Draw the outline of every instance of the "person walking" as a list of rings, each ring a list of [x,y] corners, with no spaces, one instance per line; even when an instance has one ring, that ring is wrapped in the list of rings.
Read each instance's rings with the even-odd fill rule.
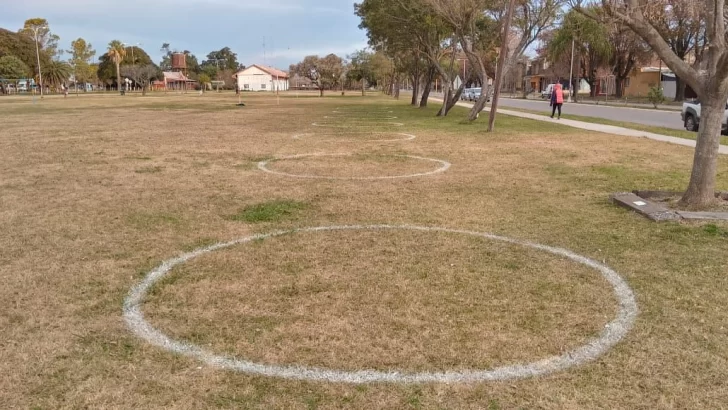
[[[558,108],[558,118],[560,121],[564,99],[562,85],[558,83],[554,85],[553,90],[551,94],[551,99],[550,104],[552,108],[552,112],[551,116],[552,120]]]

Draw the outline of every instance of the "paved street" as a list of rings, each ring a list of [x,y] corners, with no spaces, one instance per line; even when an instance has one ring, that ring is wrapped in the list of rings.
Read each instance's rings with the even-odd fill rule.
[[[679,112],[629,108],[614,107],[599,105],[565,103],[563,107],[563,113],[584,116],[601,118],[611,120],[637,123],[652,126],[658,126],[675,129],[684,129]],[[499,104],[504,107],[536,110],[550,113],[550,108],[548,102],[544,101],[501,98]]]
[[[630,108],[606,106],[602,105],[565,103],[563,109],[563,113],[591,117],[595,117],[610,120],[636,123],[651,126],[657,126],[674,129],[684,129],[683,124],[681,120],[679,111],[666,111],[646,109]],[[550,114],[550,109],[548,101],[542,100],[534,100],[514,99],[501,97],[499,105],[505,108],[516,108],[532,110]],[[430,97],[442,98],[440,93],[432,93]]]

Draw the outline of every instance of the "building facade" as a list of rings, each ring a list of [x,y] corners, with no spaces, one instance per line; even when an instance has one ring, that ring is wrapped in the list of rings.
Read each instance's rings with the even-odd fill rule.
[[[240,91],[287,91],[289,88],[289,75],[285,72],[274,68],[255,64],[237,72],[234,76],[237,81],[237,86]]]

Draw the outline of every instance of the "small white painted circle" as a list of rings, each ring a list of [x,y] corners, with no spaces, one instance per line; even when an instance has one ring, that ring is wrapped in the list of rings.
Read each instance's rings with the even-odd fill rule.
[[[277,175],[295,178],[336,180],[385,180],[420,177],[429,176],[441,173],[447,171],[452,165],[448,162],[443,160],[409,155],[381,155],[381,157],[399,157],[431,162],[439,164],[438,168],[432,171],[402,175],[384,176],[356,177],[342,177],[315,175],[299,174],[294,174],[272,170],[268,168],[268,164],[275,161],[297,159],[311,157],[333,157],[350,156],[353,154],[323,154],[317,153],[315,154],[302,154],[277,158],[269,160],[262,161],[258,163],[258,168],[262,171],[272,174]]]
[[[375,116],[367,117],[351,117],[347,115],[342,115],[338,116],[324,116],[323,119],[347,120],[356,121],[369,121],[373,120],[378,121],[387,121],[396,119],[399,117],[393,116],[384,116],[378,117],[380,116],[374,117]]]
[[[345,115],[354,114],[371,114],[375,115],[384,114],[392,114],[395,112],[391,110],[371,111],[370,110],[364,111],[360,110],[356,111],[351,111],[335,110],[331,112],[337,114],[347,114]]]
[[[250,236],[198,249],[168,260],[147,274],[143,280],[132,288],[124,301],[123,316],[128,326],[134,334],[148,342],[171,352],[196,359],[212,367],[251,374],[289,379],[359,384],[380,382],[409,384],[416,383],[467,383],[521,379],[549,374],[594,360],[606,352],[622,340],[632,327],[638,314],[638,308],[633,291],[622,277],[608,266],[565,249],[479,232],[445,228],[404,225],[353,225],[315,227],[275,232]],[[207,253],[254,241],[302,232],[328,232],[346,230],[403,230],[463,234],[535,249],[563,257],[596,270],[613,287],[619,306],[617,316],[605,326],[598,338],[590,340],[583,345],[557,356],[553,356],[529,363],[508,365],[491,369],[432,372],[414,372],[366,370],[350,371],[300,366],[270,365],[214,353],[191,343],[173,339],[147,322],[142,311],[142,306],[151,288],[165,277],[174,267]]]
[[[317,141],[330,142],[354,141],[357,142],[391,142],[410,141],[418,138],[414,135],[405,133],[382,133],[390,135],[397,136],[400,138],[386,139],[377,139],[361,140],[357,140],[350,138],[343,138],[317,139]],[[292,137],[294,139],[301,140],[310,136],[320,136],[323,134],[306,133],[301,134],[297,134]],[[348,133],[345,135],[351,135],[355,133]]]

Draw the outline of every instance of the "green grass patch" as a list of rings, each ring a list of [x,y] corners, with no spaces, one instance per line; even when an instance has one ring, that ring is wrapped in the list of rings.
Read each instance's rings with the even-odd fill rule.
[[[728,238],[728,229],[720,227],[714,224],[710,224],[703,227],[704,232],[710,236],[723,237]]]
[[[152,174],[159,173],[161,172],[163,168],[159,166],[147,166],[149,167],[144,167],[136,169],[135,170],[134,172],[138,174]]]
[[[304,202],[289,200],[274,200],[245,207],[237,214],[228,218],[234,221],[253,223],[270,222],[278,222],[285,219],[295,217],[301,211],[309,208],[311,206]]]

